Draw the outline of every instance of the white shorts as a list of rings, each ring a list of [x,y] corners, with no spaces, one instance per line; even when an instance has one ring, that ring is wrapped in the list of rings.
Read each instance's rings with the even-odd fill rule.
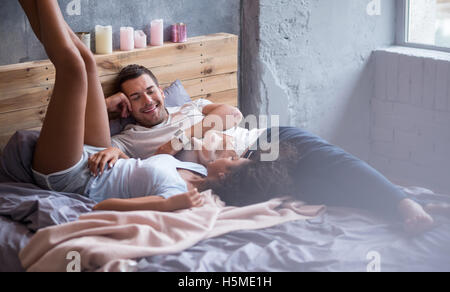
[[[46,175],[38,172],[33,169],[32,170],[35,181],[38,186],[44,189],[59,192],[80,194],[86,196],[88,195],[88,189],[92,177],[88,168],[88,161],[89,157],[97,153],[106,149],[107,148],[101,148],[85,145],[83,151],[82,157],[78,163],[69,169],[59,172]]]
[[[74,166],[66,170],[48,175],[44,175],[33,170],[34,177],[37,184],[41,188],[58,192],[81,194],[99,203],[100,202],[110,198],[120,198],[124,199],[157,195],[167,198],[173,195],[183,193],[187,191],[187,187],[185,183],[181,178],[178,182],[166,182],[171,188],[172,192],[167,193],[159,193],[161,183],[155,182],[155,175],[164,174],[156,170],[154,162],[155,158],[151,158],[143,160],[139,159],[121,159],[117,161],[113,168],[106,168],[101,176],[93,177],[88,168],[88,161],[89,157],[105,149],[85,145],[81,160]]]

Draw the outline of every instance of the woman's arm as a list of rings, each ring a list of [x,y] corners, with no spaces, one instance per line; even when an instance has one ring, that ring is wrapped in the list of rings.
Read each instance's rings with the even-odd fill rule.
[[[152,211],[169,212],[196,207],[203,205],[203,197],[196,188],[186,193],[174,196],[167,199],[159,196],[152,196],[128,199],[108,199],[96,205],[93,209],[95,211],[118,211],[122,212],[129,211]]]

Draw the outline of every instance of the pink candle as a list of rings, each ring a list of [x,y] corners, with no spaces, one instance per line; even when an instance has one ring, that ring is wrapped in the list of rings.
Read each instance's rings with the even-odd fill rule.
[[[172,42],[177,43],[183,43],[187,41],[187,33],[186,24],[182,23],[178,23],[173,25],[172,26]]]
[[[135,46],[134,41],[134,29],[131,27],[121,27],[120,30],[120,47],[122,51],[128,51],[133,50]]]
[[[164,41],[164,32],[163,19],[156,19],[158,20],[153,20],[151,23],[151,45],[154,46],[162,46]]]
[[[135,48],[146,48],[147,46],[147,37],[145,33],[141,30],[137,30],[136,32],[135,30]]]

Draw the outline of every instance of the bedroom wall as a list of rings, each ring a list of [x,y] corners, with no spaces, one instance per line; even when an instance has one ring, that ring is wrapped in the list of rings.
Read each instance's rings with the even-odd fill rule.
[[[169,1],[161,0],[134,0],[130,1],[116,0],[58,0],[65,18],[74,31],[91,31],[93,36],[95,24],[112,25],[115,33],[114,38],[115,49],[119,47],[119,39],[118,32],[121,26],[132,26],[136,29],[148,29],[151,19],[164,18],[166,28],[166,38],[169,38],[170,24],[178,22],[184,22],[188,24],[188,36],[196,36],[221,32],[239,34],[240,24],[239,14],[240,0],[215,0],[213,6],[211,0],[173,0]],[[34,35],[22,10],[17,0],[2,0],[0,6],[0,61],[0,65],[12,64],[48,58],[41,45]],[[71,11],[82,14],[69,16],[67,11],[68,6]],[[77,2],[80,4],[78,12],[78,6],[71,6]]]
[[[370,100],[374,92],[374,62],[371,56],[373,49],[393,44],[395,40],[395,1],[381,0],[381,11],[371,5],[377,1],[363,0],[342,0],[338,1],[320,0],[256,0],[242,2],[241,96],[240,100],[242,109],[245,114],[280,114],[281,125],[287,125],[305,128],[356,155],[368,161],[370,150]]]
[[[402,184],[415,185],[426,187],[436,192],[450,194],[450,182],[448,178],[450,171],[450,157],[447,152],[450,147],[450,133],[449,129],[450,121],[450,58],[448,53],[401,47],[391,47],[375,51],[375,57],[376,63],[375,94],[372,100],[371,137],[371,148],[370,163],[385,174]]]

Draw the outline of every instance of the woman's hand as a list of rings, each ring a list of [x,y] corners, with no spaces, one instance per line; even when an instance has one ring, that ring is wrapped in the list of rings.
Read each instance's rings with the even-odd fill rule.
[[[131,159],[121,151],[121,150],[117,148],[112,147],[97,153],[91,156],[88,161],[88,168],[90,169],[91,173],[96,178],[100,170],[100,177],[104,171],[107,164],[111,169],[119,159]]]
[[[203,206],[205,202],[205,198],[202,194],[198,192],[198,189],[194,189],[188,192],[168,198],[166,204],[167,204],[168,210],[175,211],[184,209],[188,209]]]
[[[132,109],[131,104],[128,98],[124,93],[120,92],[117,93],[111,96],[106,99],[106,103],[108,112],[113,113],[120,113],[122,118],[126,118],[130,116]]]

